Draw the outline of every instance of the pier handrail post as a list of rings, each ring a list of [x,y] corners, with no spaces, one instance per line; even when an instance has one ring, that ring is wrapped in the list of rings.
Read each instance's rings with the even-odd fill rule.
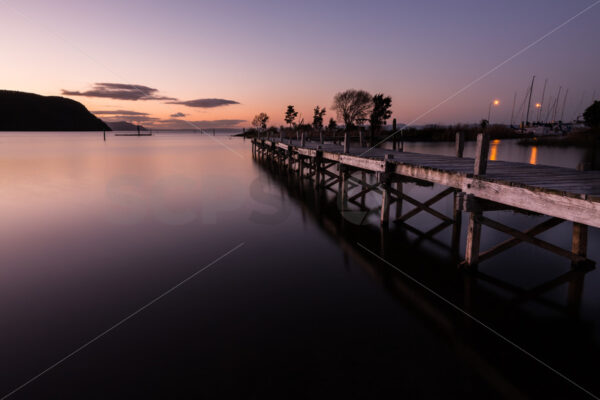
[[[464,132],[457,132],[455,136],[456,156],[456,157],[461,158],[463,157],[464,149],[464,139],[465,137]]]
[[[301,147],[304,147],[305,145],[305,134],[303,131],[301,134]]]
[[[474,175],[485,175],[487,167],[487,163],[489,150],[489,136],[486,132],[477,134],[477,141],[475,158],[474,169]]]
[[[279,135],[279,140],[282,144],[283,142],[283,134],[282,130],[280,130]]]
[[[344,134],[344,145],[343,152],[346,154],[350,153],[349,152],[350,143],[349,142],[349,135],[347,131]]]

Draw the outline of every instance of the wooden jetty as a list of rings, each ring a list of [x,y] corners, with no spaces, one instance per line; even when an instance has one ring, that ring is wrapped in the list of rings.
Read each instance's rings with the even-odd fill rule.
[[[527,242],[569,259],[573,264],[590,263],[586,256],[588,226],[600,227],[600,171],[581,171],[565,168],[499,161],[488,161],[489,141],[487,134],[479,134],[477,139],[476,158],[463,158],[464,134],[456,133],[456,156],[432,155],[351,145],[347,133],[342,144],[307,141],[303,136],[298,140],[258,138],[252,140],[253,155],[258,158],[268,160],[303,178],[311,178],[315,186],[332,190],[337,183],[337,194],[344,211],[350,203],[364,210],[364,196],[371,191],[381,194],[381,204],[378,210],[381,226],[389,225],[391,204],[395,204],[394,221],[403,222],[421,212],[426,212],[440,219],[440,224],[425,234],[431,236],[449,226],[453,227],[453,243],[460,240],[461,212],[469,212],[469,216],[464,265],[473,267],[487,259],[522,242]],[[546,215],[550,217],[540,224],[525,231],[518,230],[484,216],[484,212],[509,209]],[[535,236],[565,221],[573,222],[572,246],[570,250],[561,248]],[[403,192],[403,184],[421,182],[448,187],[422,203]],[[509,234],[512,238],[480,252],[481,225]],[[454,213],[448,217],[430,206],[450,195],[454,195]],[[401,212],[404,200],[416,207],[407,213]],[[375,174],[375,185],[366,179],[366,174]],[[358,193],[349,195],[349,186],[360,189]]]

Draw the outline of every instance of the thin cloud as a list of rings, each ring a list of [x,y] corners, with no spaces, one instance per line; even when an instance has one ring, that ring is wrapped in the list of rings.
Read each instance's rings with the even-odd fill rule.
[[[207,98],[203,99],[199,99],[183,101],[171,101],[167,104],[175,104],[184,105],[189,107],[204,108],[212,108],[230,105],[240,104],[239,102],[232,100],[213,98]]]
[[[147,113],[134,111],[126,110],[106,110],[104,111],[92,111],[93,114],[98,115],[106,115],[137,116],[148,116],[149,114]]]
[[[158,129],[201,129],[234,128],[240,124],[246,122],[246,120],[238,119],[203,120],[195,121],[190,121],[174,118],[170,119],[152,121],[152,127]]]
[[[182,112],[178,112],[174,114],[169,115],[171,116],[169,117],[176,118],[181,118],[186,116],[188,114],[180,113]]]
[[[166,100],[175,101],[178,99],[159,95],[158,93],[158,89],[142,85],[132,84],[110,83],[95,83],[92,89],[85,91],[72,91],[64,89],[62,91],[62,95],[75,96],[94,97],[109,98],[119,100]]]

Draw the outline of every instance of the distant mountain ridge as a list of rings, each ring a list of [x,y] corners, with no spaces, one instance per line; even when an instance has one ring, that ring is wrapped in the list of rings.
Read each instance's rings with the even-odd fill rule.
[[[31,93],[5,90],[0,90],[0,131],[96,131],[111,130],[108,125],[88,111],[86,107],[77,101],[57,96],[43,96]]]
[[[119,121],[117,122],[106,122],[107,125],[114,131],[137,131],[138,127],[139,126],[125,121]],[[140,131],[147,131],[147,128],[143,127],[144,126],[139,125],[140,129]]]

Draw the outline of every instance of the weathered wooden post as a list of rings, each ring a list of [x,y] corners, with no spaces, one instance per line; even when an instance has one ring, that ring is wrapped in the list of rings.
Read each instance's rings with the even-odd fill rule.
[[[283,133],[280,129],[279,135],[279,139],[280,143],[283,143]]]
[[[488,156],[489,150],[489,135],[486,133],[479,133],[477,137],[477,141],[475,158],[474,171],[474,175],[485,175],[487,167]]]
[[[359,145],[361,148],[364,147],[363,142],[363,133],[362,129],[359,129]]]
[[[401,181],[397,181],[395,186],[396,186],[397,195],[396,204],[396,212],[395,217],[398,218],[402,216],[403,200],[402,196],[403,192],[403,184]]]
[[[306,133],[302,132],[301,137],[301,141],[300,145],[301,147],[305,147],[305,134]]]
[[[314,187],[317,188],[320,186],[321,174],[322,151],[322,147],[318,145],[314,161],[315,174],[314,177]]]
[[[457,132],[455,136],[456,157],[461,158],[463,157],[464,147],[464,132]]]
[[[323,131],[321,127],[319,130],[320,140],[320,144],[323,144],[324,142],[323,135]]]
[[[459,206],[459,201],[461,197],[459,196],[459,192],[455,190],[453,197],[453,222],[452,231],[451,248],[453,253],[455,257],[458,257],[460,244],[460,240],[462,227],[462,212]],[[455,136],[455,143],[456,157],[461,158],[463,157],[464,147],[464,132],[457,132]]]
[[[346,211],[348,207],[348,176],[347,167],[340,163],[338,165],[339,169],[338,188],[338,192],[339,200],[338,205],[342,213]]]
[[[468,227],[466,248],[465,255],[465,262],[468,267],[474,267],[478,264],[481,232],[481,224],[480,220],[483,214],[484,213],[478,210],[470,213],[469,223]],[[477,137],[477,143],[474,166],[474,179],[486,173],[488,153],[489,151],[489,137],[487,133],[479,133]]]
[[[586,257],[587,253],[587,246],[588,226],[583,224],[577,223],[573,223],[572,249],[573,253],[581,256]]]
[[[346,155],[347,154],[349,153],[350,144],[349,139],[349,135],[347,131],[344,134],[344,147],[343,151]]]
[[[393,169],[394,165],[391,161],[393,159],[393,155],[389,154],[385,154],[385,172],[382,173],[380,178],[381,182],[382,190],[382,202],[380,220],[381,226],[387,227],[389,223],[390,197],[390,183],[391,173]]]
[[[106,141],[106,132],[104,129],[103,136],[104,141]]]

